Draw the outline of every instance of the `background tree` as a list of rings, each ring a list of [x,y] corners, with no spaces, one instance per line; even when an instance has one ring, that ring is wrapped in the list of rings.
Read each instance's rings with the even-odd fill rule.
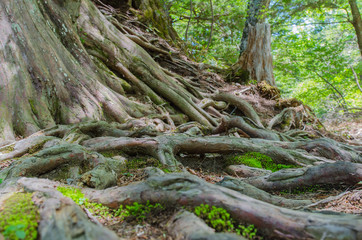
[[[272,5],[271,19],[273,28],[273,50],[275,70],[278,85],[286,96],[294,96],[304,101],[311,106],[321,115],[327,112],[327,109],[332,109],[336,112],[361,106],[362,100],[351,68],[356,71],[356,75],[361,73],[361,62],[358,50],[356,32],[351,23],[351,9],[347,1],[322,1],[318,2],[312,1],[279,1]]]
[[[250,80],[254,80],[258,82],[265,81],[271,85],[275,85],[275,82],[273,72],[273,67],[271,51],[271,37],[270,26],[265,20],[266,12],[269,6],[270,2],[269,0],[250,0],[248,3],[248,8],[246,21],[240,45],[240,56],[237,63],[232,68],[231,77],[236,81],[247,82]]]

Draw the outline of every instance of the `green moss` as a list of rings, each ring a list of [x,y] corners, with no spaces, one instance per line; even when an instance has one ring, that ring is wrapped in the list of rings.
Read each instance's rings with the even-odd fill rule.
[[[126,164],[126,168],[131,169],[136,169],[148,167],[155,167],[162,168],[162,164],[157,159],[153,158],[133,158],[135,159],[130,159]]]
[[[161,210],[165,208],[159,203],[153,204],[151,204],[148,200],[146,204],[141,204],[137,202],[134,202],[133,205],[127,205],[125,206],[121,205],[117,211],[115,213],[116,216],[121,216],[122,218],[127,217],[131,217],[135,218],[138,222],[142,222],[146,219],[148,215],[158,210]]]
[[[309,192],[311,193],[316,192],[324,187],[321,186],[319,185],[311,185],[313,186],[299,187],[292,189],[288,190],[284,190],[279,193],[284,194],[297,194],[295,195],[303,194]]]
[[[39,217],[38,211],[32,200],[32,193],[16,193],[6,200],[0,213],[0,231],[3,236],[7,239],[37,239],[37,229]]]
[[[36,144],[30,148],[29,148],[28,152],[29,154],[33,154],[41,150],[46,142],[47,141],[43,141],[41,142],[37,144]]]
[[[105,157],[111,158],[115,156],[120,156],[125,154],[122,151],[118,150],[107,150],[109,151],[98,152],[101,154]]]
[[[249,152],[243,155],[237,155],[227,159],[227,164],[229,165],[242,164],[251,167],[259,168],[263,168],[269,170],[273,172],[278,171],[282,169],[289,168],[295,168],[298,166],[292,165],[277,164],[273,162],[273,161],[270,157],[257,152]]]
[[[61,192],[65,196],[70,198],[78,205],[86,208],[92,213],[99,217],[107,218],[116,217],[120,218],[122,220],[127,217],[131,217],[141,221],[145,220],[148,215],[156,210],[164,209],[162,205],[158,203],[154,204],[150,204],[148,200],[146,204],[140,204],[134,201],[133,205],[128,205],[124,206],[122,205],[116,210],[103,205],[99,203],[90,202],[78,188],[68,187],[57,187],[57,190]]]
[[[68,187],[57,187],[57,190],[63,194],[65,196],[71,198],[74,202],[80,206],[87,208],[90,212],[98,216],[100,216],[104,218],[110,217],[112,216],[111,212],[113,211],[109,208],[99,203],[90,202],[88,198],[86,198],[82,192],[78,188]]]
[[[35,106],[34,100],[33,99],[29,99],[28,101],[32,111],[35,115],[38,115],[38,112]]]
[[[14,151],[14,146],[16,145],[12,144],[14,145],[10,145],[5,147],[0,148],[0,152],[3,153],[8,153]]]

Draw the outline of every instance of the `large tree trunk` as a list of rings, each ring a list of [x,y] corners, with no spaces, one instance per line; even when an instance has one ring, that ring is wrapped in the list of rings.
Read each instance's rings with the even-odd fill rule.
[[[240,47],[240,56],[238,62],[232,67],[232,71],[229,77],[231,81],[246,82],[250,80],[255,80],[258,82],[265,81],[271,85],[275,85],[273,71],[271,49],[271,36],[270,25],[264,21],[263,11],[269,7],[270,0],[250,0],[248,4],[248,16],[246,20],[241,42]]]
[[[190,95],[172,78],[164,73],[150,55],[132,40],[138,38],[134,36],[129,38],[105,18],[91,2],[84,0],[59,2],[55,1],[17,1],[1,1],[0,17],[1,21],[0,54],[1,90],[0,99],[0,114],[2,118],[0,125],[0,139],[15,139],[16,135],[27,136],[41,129],[53,126],[59,123],[74,123],[85,119],[108,120],[122,122],[135,117],[141,117],[152,112],[150,107],[127,99],[124,95],[124,87],[130,86],[121,77],[125,77],[128,82],[132,84],[130,91],[135,91],[148,96],[155,104],[162,104],[167,100],[171,102],[192,119],[208,126],[215,124],[210,116],[194,104],[190,99]]]

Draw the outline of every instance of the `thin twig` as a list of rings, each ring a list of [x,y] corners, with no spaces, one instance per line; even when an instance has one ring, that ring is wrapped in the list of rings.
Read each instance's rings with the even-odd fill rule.
[[[362,92],[362,89],[359,83],[359,80],[357,75],[352,66],[351,65],[351,69],[353,73],[355,80],[360,91]]]

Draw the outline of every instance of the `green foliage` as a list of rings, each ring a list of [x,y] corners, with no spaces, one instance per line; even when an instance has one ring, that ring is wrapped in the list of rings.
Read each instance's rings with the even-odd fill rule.
[[[230,215],[226,210],[222,208],[218,208],[214,206],[213,205],[210,209],[209,205],[205,204],[201,204],[201,205],[197,207],[194,209],[194,213],[199,217],[205,220],[206,223],[213,228],[218,232],[229,232],[234,230],[234,226],[230,217]]]
[[[15,240],[20,239],[24,239],[28,240],[37,239],[37,230],[39,215],[38,211],[32,200],[32,193],[16,193],[6,200],[0,213],[0,231],[3,236],[7,239]]]
[[[210,0],[193,0],[193,11],[189,29],[187,42],[190,53],[197,61],[220,66],[230,65],[237,61],[238,55],[238,48],[240,41],[245,20],[247,5],[247,1],[238,0],[218,1],[213,1],[214,20],[212,40],[208,50],[207,47],[211,30],[211,26],[212,18]],[[185,0],[175,1],[165,0],[170,7],[169,12],[173,22],[173,26],[179,34],[184,40],[186,30],[190,14],[190,0]]]
[[[275,1],[271,7],[272,11],[270,19],[273,26],[273,34],[272,45],[274,60],[274,71],[278,87],[282,90],[283,95],[289,97],[296,97],[313,108],[319,116],[331,111],[337,112],[344,107],[361,106],[362,100],[351,69],[352,66],[359,77],[362,72],[362,65],[359,59],[360,55],[356,41],[356,34],[352,25],[346,20],[351,13],[347,1],[321,1],[317,3],[313,1],[290,0]]]
[[[246,227],[241,225],[240,226],[239,224],[238,229],[236,229],[236,233],[243,236],[248,239],[255,239],[257,235],[255,234],[257,234],[257,230],[254,225],[250,225]]]
[[[83,206],[89,210],[90,212],[95,214],[104,218],[110,217],[113,215],[109,212],[113,211],[111,209],[99,203],[90,202],[78,188],[68,187],[58,187],[57,190],[61,192],[64,196],[71,198],[74,202],[81,206]]]
[[[0,184],[2,184],[3,180],[4,179],[0,179]]]
[[[362,106],[362,100],[351,67],[356,71],[358,77],[362,75],[362,64],[358,47],[356,33],[351,22],[351,10],[347,0],[328,0],[324,1],[304,0],[281,0],[279,1],[271,1],[269,10],[263,10],[272,28],[272,52],[274,64],[274,73],[278,87],[281,91],[283,97],[295,97],[311,107],[319,117],[329,112],[341,112],[341,109],[348,107],[358,107]],[[211,29],[211,8],[209,0],[193,0],[193,8],[187,42],[190,53],[196,60],[223,67],[228,66],[236,62],[239,55],[238,50],[247,12],[247,1],[236,0],[226,1],[213,1],[214,17],[214,26],[212,40],[209,50],[207,47]],[[184,38],[190,15],[190,0],[175,1],[169,0],[164,0],[169,9],[174,28]],[[357,0],[358,7],[362,9],[362,2]]]
[[[0,148],[1,149],[0,152],[3,153],[9,153],[13,151],[14,151],[14,146],[16,145],[8,145],[10,146]]]
[[[90,202],[78,188],[68,187],[58,187],[57,190],[61,192],[65,196],[70,198],[76,203],[81,206],[86,208],[92,213],[98,216],[105,218],[118,217],[122,219],[122,220],[127,217],[134,217],[140,222],[146,219],[148,214],[150,214],[152,211],[164,209],[162,205],[158,203],[152,205],[148,200],[145,205],[136,202],[132,205],[128,205],[124,206],[122,205],[116,210],[111,209],[99,203]]]
[[[150,214],[152,211],[159,210],[163,209],[163,206],[161,204],[157,203],[153,205],[148,201],[145,205],[134,201],[133,205],[129,205],[125,206],[125,210],[123,205],[122,204],[118,210],[117,210],[115,215],[118,216],[128,217],[129,216],[136,217],[137,221],[141,222],[145,220],[148,214]]]
[[[203,219],[209,226],[213,228],[218,232],[234,232],[245,237],[249,239],[263,239],[260,237],[256,236],[257,230],[253,225],[245,226],[239,225],[236,229],[234,225],[235,221],[230,217],[230,215],[225,209],[212,206],[210,209],[210,206],[206,204],[202,204],[199,206],[194,208],[194,212],[197,216]]]
[[[277,164],[273,162],[273,161],[270,157],[257,152],[249,152],[243,155],[237,155],[226,160],[228,165],[237,164],[242,164],[250,167],[259,168],[263,168],[269,170],[273,172],[278,171],[285,168],[295,168],[298,166],[291,165]]]

